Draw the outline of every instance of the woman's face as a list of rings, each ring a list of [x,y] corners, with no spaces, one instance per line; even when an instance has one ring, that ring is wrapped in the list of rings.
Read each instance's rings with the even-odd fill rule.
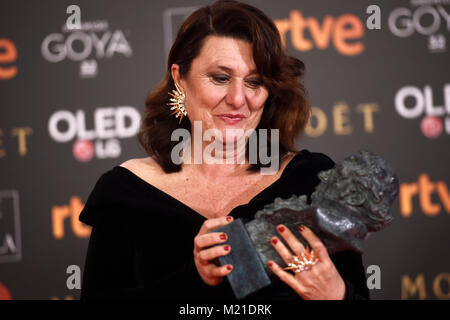
[[[193,126],[195,121],[201,121],[203,132],[209,129],[219,129],[225,139],[227,129],[242,129],[244,132],[249,129],[255,129],[259,123],[268,94],[268,90],[263,86],[260,78],[255,69],[251,44],[245,41],[227,37],[210,36],[205,39],[204,44],[198,57],[193,60],[190,71],[180,80],[177,64],[172,65],[172,75],[174,80],[182,86],[182,90],[186,93],[185,106],[190,121]]]

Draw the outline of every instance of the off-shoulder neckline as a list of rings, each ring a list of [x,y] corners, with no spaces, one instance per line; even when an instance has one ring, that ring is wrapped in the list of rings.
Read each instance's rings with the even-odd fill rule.
[[[112,169],[123,173],[137,181],[143,186],[150,190],[156,191],[161,195],[179,206],[193,213],[198,217],[204,220],[209,219],[197,211],[180,200],[179,200],[168,193],[158,188],[154,185],[148,182],[140,177],[130,170],[124,167],[118,165]],[[285,167],[280,177],[257,194],[251,199],[250,199],[248,203],[239,205],[233,208],[227,215],[235,217],[235,213],[237,209],[249,205],[255,201],[261,198],[262,195],[268,192],[269,189],[271,189],[282,181],[286,177],[293,166],[298,163],[299,158],[305,155],[305,150],[301,150],[295,154]]]

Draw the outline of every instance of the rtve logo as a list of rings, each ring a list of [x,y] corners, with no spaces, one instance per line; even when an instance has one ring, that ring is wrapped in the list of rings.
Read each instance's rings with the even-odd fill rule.
[[[70,198],[70,205],[57,206],[53,206],[52,211],[52,223],[53,235],[57,240],[62,239],[65,235],[65,222],[68,218],[70,221],[71,228],[76,237],[81,238],[86,238],[90,236],[91,231],[91,227],[85,225],[81,222],[78,219],[81,212],[84,207],[84,205],[79,197],[74,196]]]
[[[14,65],[17,59],[17,48],[11,40],[4,38],[0,38],[0,80],[7,80],[15,77],[18,73],[18,69],[16,65]]]
[[[400,187],[400,211],[403,217],[410,217],[413,211],[413,198],[418,195],[421,209],[426,216],[437,216],[443,209],[450,214],[450,193],[446,184],[444,181],[439,181],[435,183],[431,181],[429,175],[424,173],[424,174],[419,175],[417,182],[407,183],[402,183]],[[437,198],[441,203],[433,202],[432,198],[433,194],[437,194]]]
[[[287,33],[290,32],[290,39],[293,46],[296,50],[303,51],[310,51],[315,47],[320,50],[327,50],[331,42],[341,55],[354,56],[361,54],[365,48],[362,41],[356,41],[362,39],[365,31],[364,26],[360,18],[352,14],[343,14],[336,18],[330,15],[326,15],[321,25],[316,17],[304,17],[299,10],[292,10],[288,19],[276,19],[274,22],[278,29],[281,37],[283,46],[286,47],[286,43]],[[306,30],[310,34],[310,38],[306,38]]]

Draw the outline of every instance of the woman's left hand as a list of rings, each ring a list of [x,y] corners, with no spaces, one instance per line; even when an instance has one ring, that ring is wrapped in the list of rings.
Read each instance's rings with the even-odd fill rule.
[[[268,265],[273,272],[284,282],[288,285],[304,299],[309,300],[317,299],[322,300],[328,299],[337,300],[342,300],[345,296],[345,284],[343,280],[329,256],[326,248],[322,242],[310,229],[302,225],[299,229],[302,236],[310,245],[315,254],[318,258],[318,262],[308,270],[297,272],[294,275],[286,271],[273,261],[268,261]],[[280,224],[277,228],[279,233],[289,246],[291,251],[276,237],[272,237],[272,245],[282,258],[286,265],[292,262],[293,254],[301,257],[302,253],[306,254],[306,250],[303,245],[286,226]]]

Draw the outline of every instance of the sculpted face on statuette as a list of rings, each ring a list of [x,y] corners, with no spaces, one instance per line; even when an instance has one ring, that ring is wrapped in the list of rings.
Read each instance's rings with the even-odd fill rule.
[[[298,197],[294,195],[290,198],[285,200],[278,198],[271,204],[266,206],[255,214],[255,219],[245,225],[248,232],[263,262],[272,259],[282,263],[279,256],[270,244],[270,238],[277,234],[276,226],[282,223],[295,232],[302,223],[309,227],[322,241],[328,249],[329,254],[345,250],[352,250],[360,253],[363,251],[362,242],[370,232],[380,231],[391,222],[393,217],[389,209],[399,191],[399,185],[398,178],[389,164],[382,158],[368,151],[361,151],[337,163],[332,169],[318,173],[320,181],[311,197],[311,203],[307,204],[307,197],[303,195]],[[306,241],[297,233],[298,238],[306,245]]]

